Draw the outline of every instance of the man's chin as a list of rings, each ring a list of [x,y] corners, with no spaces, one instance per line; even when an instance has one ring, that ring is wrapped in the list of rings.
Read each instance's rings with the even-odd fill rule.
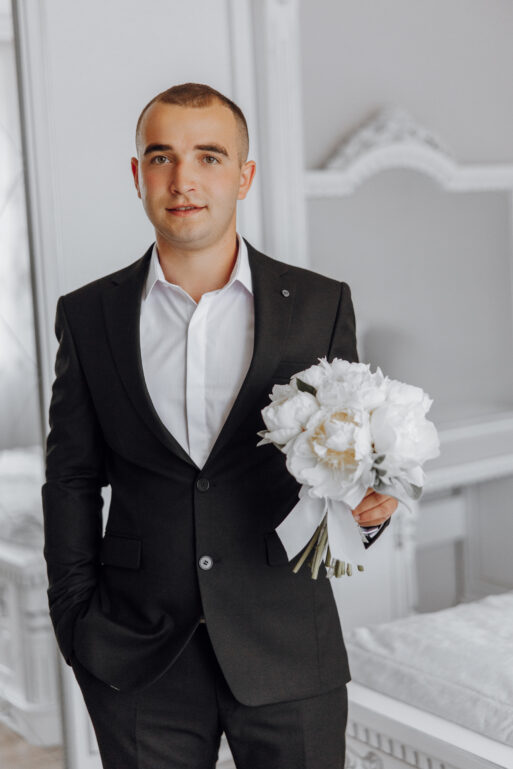
[[[212,238],[211,233],[202,231],[198,228],[181,228],[177,231],[175,228],[164,228],[155,228],[162,239],[171,246],[177,247],[188,250],[192,250],[205,247],[211,242]]]

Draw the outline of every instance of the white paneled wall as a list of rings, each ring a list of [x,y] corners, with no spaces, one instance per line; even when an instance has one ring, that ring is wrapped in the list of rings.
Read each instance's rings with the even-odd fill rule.
[[[90,0],[80,3],[63,0],[17,0],[14,4],[20,64],[31,225],[38,306],[38,320],[43,362],[42,381],[47,406],[56,348],[53,329],[56,302],[59,295],[137,260],[155,238],[133,187],[129,161],[134,152],[135,123],[142,108],[157,93],[174,84],[188,81],[205,82],[234,99],[245,112],[249,125],[252,157],[258,159],[258,124],[250,0],[200,0],[192,4],[173,0],[153,0],[143,3],[138,0]],[[100,761],[86,711],[70,669],[60,659],[65,703],[68,769],[98,769]],[[258,247],[263,248],[258,177],[250,197],[240,207],[240,230]]]

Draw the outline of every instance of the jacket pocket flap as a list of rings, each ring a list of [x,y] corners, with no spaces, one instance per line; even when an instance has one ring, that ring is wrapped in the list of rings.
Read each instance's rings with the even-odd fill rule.
[[[101,564],[117,566],[127,568],[137,569],[140,567],[141,541],[133,538],[117,536],[106,534],[101,543],[100,558]]]
[[[284,565],[289,563],[288,555],[276,531],[274,531],[265,534],[265,538],[267,553],[267,558],[268,564],[272,566],[279,565]]]

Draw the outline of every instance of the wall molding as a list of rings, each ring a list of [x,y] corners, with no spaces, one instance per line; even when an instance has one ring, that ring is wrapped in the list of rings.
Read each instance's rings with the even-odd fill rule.
[[[248,158],[257,161],[257,171],[247,198],[239,203],[237,213],[237,229],[257,248],[263,248],[262,189],[262,180],[259,167],[260,159],[260,146],[258,124],[254,44],[252,36],[252,13],[251,0],[226,0],[230,34],[230,59],[233,100],[242,108],[249,127],[250,149]]]
[[[507,412],[483,417],[439,430],[441,451],[439,457],[430,461],[426,474],[425,493],[434,492],[455,487],[478,483],[489,480],[513,475],[513,412]]]
[[[262,202],[265,250],[273,257],[287,263],[302,266],[308,266],[307,246],[306,203],[304,191],[304,149],[303,145],[299,19],[298,0],[252,0],[255,41],[255,60],[259,114],[259,131],[261,159],[265,181]]]
[[[56,301],[62,291],[61,278],[63,274],[62,255],[62,239],[58,221],[59,199],[57,194],[55,151],[51,118],[53,113],[48,69],[47,34],[45,3],[32,3],[27,0],[13,0],[13,16],[15,35],[22,136],[25,168],[25,183],[30,257],[34,289],[34,311],[40,375],[43,435],[46,431],[46,405],[50,399],[50,390],[53,379],[53,330]]]
[[[13,43],[13,37],[12,18],[10,14],[4,11],[0,11],[0,43]]]

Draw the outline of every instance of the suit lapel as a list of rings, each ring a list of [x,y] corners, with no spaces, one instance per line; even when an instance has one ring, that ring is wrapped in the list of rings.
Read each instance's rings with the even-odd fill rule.
[[[233,405],[205,464],[205,468],[233,435],[236,429],[268,383],[282,356],[282,350],[287,334],[291,316],[295,290],[295,283],[287,265],[276,261],[260,253],[247,242],[254,300],[255,325],[253,354],[248,371]],[[255,445],[260,439],[255,434]],[[286,294],[281,294],[286,288]]]
[[[139,326],[142,293],[148,270],[153,246],[151,246],[141,259],[113,276],[110,285],[103,295],[103,304],[106,327],[112,354],[125,389],[133,405],[148,426],[167,448],[175,453],[178,457],[192,465],[196,466],[189,455],[162,422],[155,409],[146,386],[142,365]]]
[[[273,260],[257,251],[246,240],[253,287],[255,323],[253,355],[248,371],[230,412],[205,463],[205,467],[232,436],[252,404],[266,386],[281,358],[281,353],[291,315],[295,287],[289,274],[287,265]],[[132,403],[147,425],[165,446],[181,459],[194,467],[198,466],[159,418],[146,386],[142,364],[139,327],[142,293],[148,270],[152,249],[152,245],[140,260],[112,276],[111,282],[103,295],[103,304],[106,327],[112,353],[122,381]],[[282,294],[282,289],[287,289],[288,295]]]

